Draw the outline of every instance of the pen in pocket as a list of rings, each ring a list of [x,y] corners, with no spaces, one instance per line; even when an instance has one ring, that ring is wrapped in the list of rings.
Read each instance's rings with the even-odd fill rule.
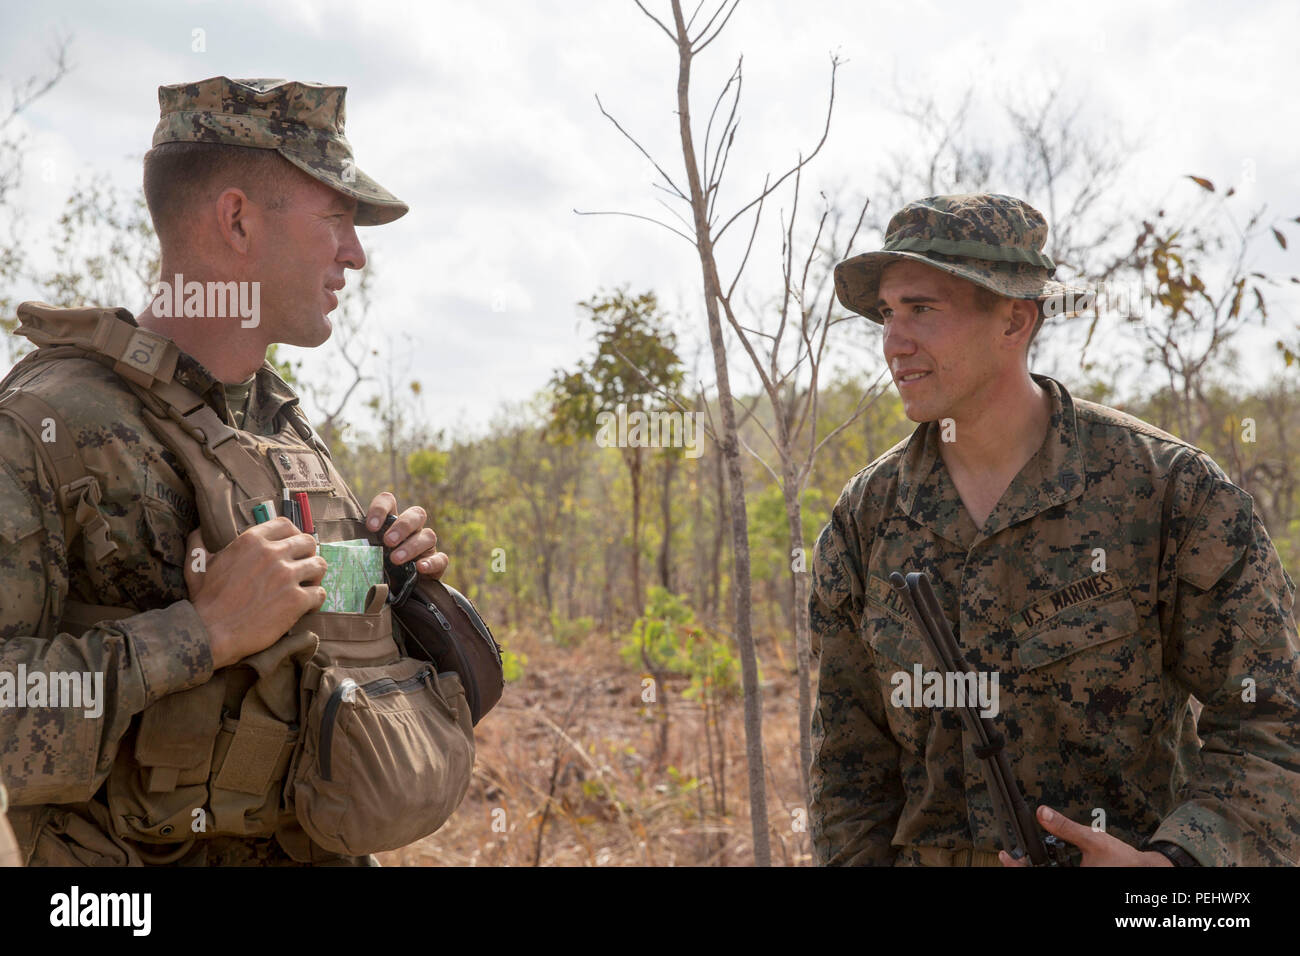
[[[317,537],[311,513],[308,494],[304,492],[297,492],[293,495],[298,512],[300,526],[303,531]]]
[[[283,494],[282,510],[284,515],[289,518],[299,530],[302,530],[302,524],[297,502],[291,497],[289,489],[285,488]]]

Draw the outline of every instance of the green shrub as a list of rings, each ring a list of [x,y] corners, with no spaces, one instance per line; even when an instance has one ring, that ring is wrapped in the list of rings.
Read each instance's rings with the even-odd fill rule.
[[[589,616],[569,619],[563,618],[553,611],[550,616],[550,622],[554,642],[561,646],[570,646],[583,640],[594,629],[594,618]]]
[[[517,653],[502,648],[502,662],[504,679],[508,684],[519,680],[523,677],[525,668],[528,662],[527,654]]]
[[[632,629],[620,642],[620,655],[629,665],[690,677],[690,685],[682,695],[692,700],[702,694],[735,696],[739,691],[739,663],[732,652],[729,640],[708,631],[698,623],[693,612],[680,597],[659,586],[649,588],[646,614],[637,620]]]

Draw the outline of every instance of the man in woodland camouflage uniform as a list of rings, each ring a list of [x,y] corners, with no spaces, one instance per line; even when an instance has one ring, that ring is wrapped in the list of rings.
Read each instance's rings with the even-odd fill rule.
[[[10,816],[26,861],[34,865],[125,865],[151,863],[279,865],[297,863],[275,839],[231,837],[179,842],[176,851],[123,837],[123,820],[111,818],[106,791],[114,765],[130,759],[140,714],[167,697],[208,683],[219,670],[269,647],[326,598],[315,540],[281,516],[250,528],[210,558],[202,575],[190,559],[200,542],[195,492],[178,460],[142,417],[142,405],[115,369],[80,357],[47,361],[21,387],[58,411],[99,490],[77,506],[80,535],[69,548],[61,516],[64,493],[43,465],[32,435],[6,414],[0,417],[0,672],[93,673],[103,676],[101,714],[39,706],[0,706],[0,777],[9,788]],[[172,370],[151,368],[199,396],[224,425],[259,437],[284,431],[299,399],[264,358],[272,342],[315,348],[327,340],[345,269],[362,269],[366,258],[353,226],[387,224],[409,208],[355,167],[343,132],[345,88],[275,80],[216,79],[160,88],[161,118],[145,161],[144,190],[161,246],[163,279],[260,287],[260,317],[204,312],[204,300],[163,308],[158,298],[136,318],[125,310],[57,310],[29,302],[18,310],[25,329],[48,329],[95,312],[97,348],[130,339],[118,368],[130,363],[129,343],[160,344],[178,349]],[[404,509],[384,538],[397,562],[416,560],[419,573],[437,578],[448,566],[422,508]],[[334,513],[316,514],[318,526],[341,516],[352,496],[328,463],[328,452],[302,418],[297,475]],[[354,518],[376,533],[386,515],[398,512],[393,494],[384,491]],[[72,613],[78,605],[110,605],[134,611],[117,621]],[[309,862],[362,866],[374,859],[316,853]]]
[[[1300,650],[1293,608],[1295,590],[1250,499],[1204,452],[1127,414],[1072,397],[1059,381],[1027,371],[1028,346],[1044,317],[1065,311],[1075,291],[1053,281],[1043,216],[1022,201],[999,195],[934,196],[905,206],[889,223],[884,249],[840,262],[835,275],[839,301],[883,326],[883,352],[915,432],[850,479],[816,545],[810,606],[813,635],[822,645],[811,776],[813,843],[819,864],[1022,865],[998,847],[992,805],[971,738],[952,707],[894,706],[897,675],[941,670],[887,580],[891,572],[925,571],[971,667],[999,675],[997,726],[1005,737],[1016,777],[1043,829],[1062,838],[1082,865],[1287,865],[1300,858]],[[1204,706],[1197,722],[1190,698]]]

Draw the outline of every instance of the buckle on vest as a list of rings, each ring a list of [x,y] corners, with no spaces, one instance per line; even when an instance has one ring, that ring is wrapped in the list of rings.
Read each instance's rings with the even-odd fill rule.
[[[107,522],[98,509],[101,498],[101,490],[98,481],[94,476],[87,475],[59,487],[58,492],[61,509],[66,512],[75,501],[75,520],[91,550],[94,561],[100,561],[117,550],[117,544],[112,540]]]
[[[73,501],[82,501],[89,499],[90,504],[97,505],[101,502],[101,492],[98,480],[93,476],[87,475],[70,483],[61,486],[58,490],[60,505],[63,510],[69,510]],[[83,493],[74,497],[75,492]]]

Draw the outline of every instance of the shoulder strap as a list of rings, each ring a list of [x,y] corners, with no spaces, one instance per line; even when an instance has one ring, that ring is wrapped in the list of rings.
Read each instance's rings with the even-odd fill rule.
[[[148,388],[156,381],[172,381],[180,351],[169,338],[132,324],[132,315],[125,309],[59,309],[43,303],[27,302],[19,306],[17,313],[20,323],[14,333],[25,336],[42,350],[59,346],[71,346],[106,365],[127,381]],[[42,358],[55,356],[47,352]]]
[[[173,379],[180,350],[169,338],[133,325],[126,310],[83,309],[71,310],[57,309],[41,303],[24,303],[17,311],[21,323],[17,331],[38,345],[35,362],[74,353],[99,362],[117,373],[143,404],[142,414],[156,436],[183,462],[195,491],[205,548],[215,553],[234,540],[237,533],[236,500],[277,495],[268,474],[236,438],[236,434],[200,396]]]

